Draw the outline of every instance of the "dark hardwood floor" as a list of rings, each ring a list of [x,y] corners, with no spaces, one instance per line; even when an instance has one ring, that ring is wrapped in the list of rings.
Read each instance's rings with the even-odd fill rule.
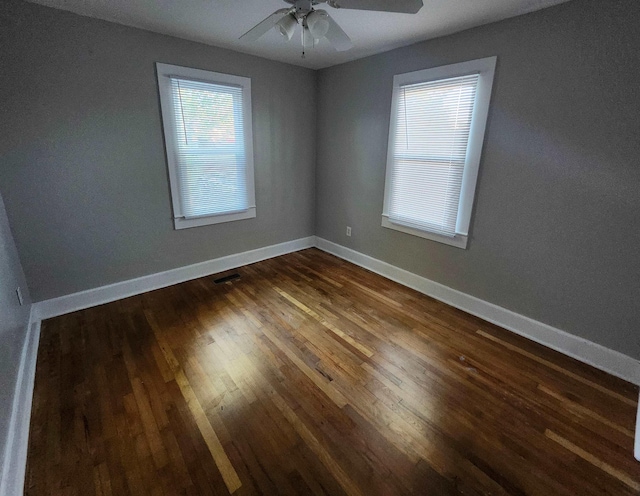
[[[196,495],[219,494],[385,495],[408,494],[431,495],[640,495],[640,464],[633,459],[633,440],[638,388],[320,251],[309,249],[237,269],[241,278],[218,285],[211,276],[43,322],[37,366],[26,483],[27,495]]]

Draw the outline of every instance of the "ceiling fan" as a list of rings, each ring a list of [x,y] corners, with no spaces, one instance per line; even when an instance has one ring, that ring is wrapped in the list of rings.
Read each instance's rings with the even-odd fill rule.
[[[416,14],[423,5],[423,0],[283,0],[293,6],[278,10],[259,23],[239,38],[244,41],[255,41],[275,27],[280,34],[288,40],[291,39],[298,24],[302,25],[302,32],[303,58],[305,48],[313,47],[316,41],[325,38],[330,42],[337,51],[344,51],[350,49],[353,45],[350,38],[325,10],[313,8],[318,4],[325,3],[334,8]]]

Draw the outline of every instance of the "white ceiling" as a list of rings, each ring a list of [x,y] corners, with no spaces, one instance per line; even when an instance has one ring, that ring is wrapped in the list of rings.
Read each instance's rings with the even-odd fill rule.
[[[354,47],[350,51],[336,52],[326,40],[322,40],[301,59],[300,27],[289,43],[272,29],[255,43],[247,43],[237,40],[240,36],[275,10],[290,6],[281,0],[29,0],[36,3],[122,24],[256,55],[266,58],[317,69],[353,60],[417,42],[541,9],[568,0],[423,0],[424,6],[416,15],[337,9],[322,5],[353,40]]]

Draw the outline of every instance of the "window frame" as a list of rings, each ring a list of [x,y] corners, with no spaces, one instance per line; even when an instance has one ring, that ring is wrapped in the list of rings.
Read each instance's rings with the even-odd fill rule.
[[[175,229],[182,229],[228,222],[252,218],[256,218],[254,166],[251,100],[251,78],[156,62],[156,67],[161,108],[163,129],[172,203],[174,225]],[[246,160],[246,178],[245,176],[248,209],[226,213],[213,214],[187,218],[183,215],[180,188],[180,182],[177,161],[177,134],[173,117],[173,100],[171,92],[171,76],[208,83],[231,86],[240,86],[242,90],[243,129]]]
[[[394,76],[390,118],[382,218],[382,226],[391,229],[456,247],[466,249],[481,156],[484,139],[497,58],[495,56],[475,60],[400,74]],[[390,220],[388,213],[391,200],[391,184],[394,162],[394,150],[399,97],[402,85],[422,83],[463,76],[477,73],[479,76],[465,160],[456,225],[456,234],[452,237],[426,230],[408,226]]]

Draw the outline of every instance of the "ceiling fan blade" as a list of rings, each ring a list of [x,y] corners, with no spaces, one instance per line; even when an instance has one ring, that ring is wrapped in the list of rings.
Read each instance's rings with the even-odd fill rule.
[[[334,20],[331,16],[327,16],[329,24],[329,28],[325,36],[337,51],[344,51],[348,50],[354,46],[350,38]]]
[[[272,28],[283,18],[290,13],[291,9],[285,9],[280,9],[269,16],[245,33],[239,39],[250,42],[255,41],[262,36]]]
[[[422,8],[423,4],[423,0],[326,0],[329,5],[339,8],[348,9],[364,10],[390,12],[414,14],[418,12]]]

